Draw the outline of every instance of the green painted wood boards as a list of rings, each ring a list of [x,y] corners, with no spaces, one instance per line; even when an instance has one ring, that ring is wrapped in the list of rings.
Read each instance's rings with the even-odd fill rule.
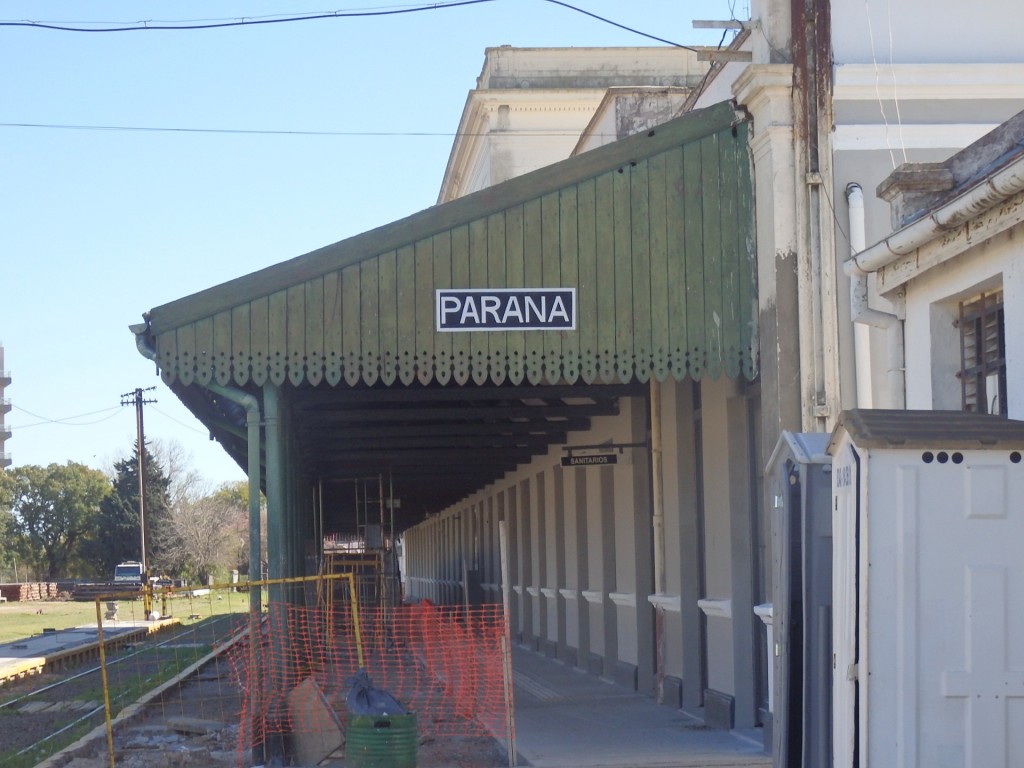
[[[148,316],[162,374],[167,382],[238,384],[396,384],[602,382],[710,376],[756,377],[756,297],[752,186],[746,120],[728,103],[683,116],[653,130],[592,151],[303,256],[152,310]],[[435,289],[446,287],[497,288],[576,288],[578,315],[575,331],[435,332]]]

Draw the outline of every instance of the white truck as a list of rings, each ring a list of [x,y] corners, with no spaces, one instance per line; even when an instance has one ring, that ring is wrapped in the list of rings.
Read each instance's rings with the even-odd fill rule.
[[[144,581],[143,565],[139,561],[127,561],[118,564],[115,568],[114,577],[114,583],[119,584],[137,586],[141,586]]]

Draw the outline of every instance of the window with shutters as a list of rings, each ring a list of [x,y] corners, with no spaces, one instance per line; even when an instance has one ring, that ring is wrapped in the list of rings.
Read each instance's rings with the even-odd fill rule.
[[[1007,416],[1006,391],[1007,387],[1003,298],[1003,292],[999,290],[981,295],[969,301],[960,301],[958,324],[960,335],[960,377],[963,410]]]

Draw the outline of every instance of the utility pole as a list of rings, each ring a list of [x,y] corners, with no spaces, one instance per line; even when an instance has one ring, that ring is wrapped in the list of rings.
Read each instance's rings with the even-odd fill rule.
[[[144,399],[144,392],[155,390],[155,385],[147,388],[138,388],[121,396],[121,406],[134,405],[136,410],[137,433],[138,449],[137,453],[138,469],[140,529],[141,551],[141,562],[144,579],[148,579],[148,571],[146,551],[145,514],[145,460],[143,410],[143,405],[158,402],[154,399]]]

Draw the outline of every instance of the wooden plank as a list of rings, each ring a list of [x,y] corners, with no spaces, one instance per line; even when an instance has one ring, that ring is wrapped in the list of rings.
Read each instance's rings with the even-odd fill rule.
[[[669,334],[669,285],[667,243],[668,233],[667,192],[667,164],[666,153],[662,153],[648,160],[649,184],[649,237],[650,267],[649,283],[650,287],[650,361],[652,373],[658,381],[662,381],[669,375],[671,356]]]
[[[343,341],[342,354],[343,376],[348,386],[356,386],[361,377],[362,338],[361,333],[361,277],[359,264],[345,268],[341,273],[342,337]]]
[[[632,254],[632,303],[633,333],[632,339],[634,375],[641,381],[646,382],[650,376],[652,364],[652,345],[651,312],[652,291],[651,287],[649,167],[646,161],[640,161],[630,169],[630,198],[631,206],[630,239]]]
[[[178,379],[185,385],[190,385],[195,379],[196,364],[195,343],[195,326],[193,322],[178,329],[176,342],[177,348]]]
[[[718,49],[716,50],[701,50],[697,52],[697,60],[711,62],[748,62],[752,61],[752,51],[725,49]]]
[[[633,359],[634,349],[633,345],[634,311],[632,292],[632,255],[630,239],[631,223],[630,173],[632,169],[628,163],[611,175],[613,190],[613,222],[615,297],[615,369],[618,379],[624,382],[630,379],[634,372]]]
[[[505,210],[505,287],[525,287],[525,258],[524,211],[522,205],[517,205]],[[512,384],[522,383],[526,373],[525,358],[525,336],[523,331],[510,331],[505,333],[505,346],[507,377]]]
[[[269,376],[271,382],[278,386],[282,385],[287,377],[288,340],[287,335],[288,303],[287,290],[281,290],[271,294],[268,298],[269,314],[268,342]]]
[[[260,297],[250,303],[250,324],[252,359],[252,380],[255,385],[262,387],[268,379],[270,371],[269,311],[269,297]]]
[[[195,345],[194,349],[195,367],[195,381],[205,386],[211,381],[213,370],[212,358],[213,342],[213,323],[212,318],[202,318],[193,324],[195,331]]]
[[[740,30],[744,28],[743,22],[736,20],[692,20],[692,27],[695,29],[731,29]]]
[[[741,321],[743,325],[743,372],[748,380],[754,380],[758,374],[757,326],[758,320],[758,311],[756,289],[757,262],[756,257],[753,185],[750,156],[747,150],[749,139],[749,124],[745,122],[737,126],[738,152],[737,165],[738,175],[737,186],[739,219],[737,227],[742,234],[740,241],[743,269],[740,286]]]
[[[536,199],[523,204],[524,255],[524,282],[527,287],[537,287],[543,285],[543,225],[541,200]],[[540,331],[525,331],[523,335],[524,341],[524,365],[526,378],[532,385],[541,384],[544,374],[544,340]]]
[[[505,257],[506,238],[505,225],[505,211],[488,216],[487,225],[487,235],[488,287],[506,287],[507,279]],[[489,358],[487,362],[488,379],[495,384],[503,384],[507,377],[506,346],[506,332],[488,334]]]
[[[231,313],[232,358],[233,380],[239,386],[245,386],[248,382],[251,374],[252,356],[250,338],[250,304],[244,304],[234,308]]]
[[[343,365],[343,353],[341,276],[339,272],[330,272],[323,277],[323,332],[325,361],[324,374],[329,385],[334,386],[341,382]]]
[[[225,311],[213,316],[213,332],[212,361],[215,379],[218,384],[226,386],[231,382],[232,374],[232,332],[231,311]]]
[[[380,374],[380,342],[379,327],[380,323],[379,268],[380,263],[378,259],[369,259],[359,265],[360,282],[359,305],[360,353],[361,381],[371,386],[377,382]]]
[[[378,322],[378,357],[381,382],[389,386],[397,379],[398,345],[397,315],[398,311],[397,294],[397,251],[390,251],[377,258],[379,283],[378,294],[379,300],[377,312]]]
[[[579,184],[577,188],[577,223],[578,281],[577,303],[578,315],[578,365],[580,376],[587,384],[594,383],[598,375],[598,301],[596,198],[596,188],[593,179]]]
[[[441,232],[432,239],[434,290],[453,287],[451,232]],[[433,307],[435,298],[431,295],[431,328],[433,332],[435,366],[433,375],[440,384],[448,384],[454,371],[453,350],[453,333],[440,333],[435,330]]]
[[[162,378],[168,383],[173,382],[175,378],[179,378],[180,368],[178,363],[177,342],[177,331],[170,331],[157,336],[157,352]]]
[[[580,355],[579,308],[579,270],[578,195],[576,187],[570,187],[561,191],[559,195],[559,234],[561,269],[561,286],[566,287],[575,287],[577,296],[577,329],[561,333],[562,372],[566,381],[574,382],[579,378]]]
[[[326,358],[324,348],[324,334],[325,330],[324,311],[324,278],[316,278],[307,282],[304,287],[305,295],[305,378],[313,387],[319,384],[324,375]]]
[[[717,135],[701,141],[702,183],[702,220],[704,224],[704,271],[703,280],[705,287],[704,327],[705,333],[704,347],[707,363],[706,373],[712,378],[718,378],[722,371],[723,344],[722,329],[724,311],[722,253],[723,241],[721,227],[720,211],[723,203],[721,199],[721,182],[719,172],[719,143]]]
[[[451,245],[452,287],[467,287],[471,286],[469,226],[460,226],[451,231]],[[458,332],[446,334],[452,337],[452,375],[458,385],[463,385],[469,380],[471,367],[471,333]]]
[[[560,230],[560,196],[557,191],[541,197],[541,245],[542,277],[538,287],[552,288],[562,286]],[[561,334],[549,331],[539,332],[543,345],[543,364],[545,380],[549,383],[556,383],[562,379],[562,353]]]
[[[416,357],[417,353],[416,334],[417,301],[419,290],[416,280],[416,250],[414,245],[409,245],[397,250],[396,270],[397,356],[397,370],[399,378],[403,384],[408,385],[416,380]]]
[[[728,377],[735,378],[741,374],[742,368],[741,314],[740,293],[740,270],[748,268],[745,260],[741,259],[742,248],[738,204],[738,156],[736,139],[727,133],[723,133],[719,142],[719,156],[718,160],[720,184],[719,219],[719,232],[721,239],[721,291],[722,325],[721,329],[722,371]]]
[[[615,379],[615,334],[617,315],[615,304],[615,281],[614,208],[613,177],[618,174],[614,172],[600,177],[595,181],[596,219],[596,272],[597,302],[596,319],[598,340],[596,352],[600,377],[606,384]]]
[[[683,163],[683,148],[678,148],[664,154],[666,166],[666,209],[667,225],[666,234],[667,284],[672,287],[668,294],[667,318],[668,346],[672,376],[681,382],[687,373],[687,266],[688,256],[685,239],[688,226],[699,227],[699,222],[687,222],[685,200],[691,192],[686,186]]]
[[[468,228],[469,238],[468,262],[469,272],[469,287],[478,288],[488,288],[488,219],[477,219],[470,223]],[[464,333],[469,339],[470,377],[478,386],[486,383],[488,376],[489,339],[492,334],[483,332]]]
[[[287,343],[286,354],[288,379],[295,386],[301,384],[305,375],[305,359],[306,343],[305,336],[306,322],[305,285],[295,285],[289,287],[285,293],[287,302],[285,336]]]
[[[699,145],[692,144],[683,147],[683,164],[685,195],[683,216],[686,223],[684,238],[684,249],[686,261],[685,291],[686,295],[686,365],[689,376],[696,380],[703,375],[705,368],[704,301],[704,269],[703,212],[702,199],[704,195],[702,172],[702,153]]]
[[[425,386],[434,379],[435,331],[434,299],[435,285],[433,240],[427,239],[416,243],[414,248],[415,258],[414,295],[415,316],[414,320],[415,350],[414,368],[417,380]]]
[[[151,310],[153,329],[157,333],[268,294],[283,287],[317,277],[469,222],[606,173],[634,160],[651,156],[670,148],[698,140],[739,120],[731,103],[723,103],[692,112],[649,131],[637,134],[494,186],[484,196],[472,195],[430,208],[406,218],[158,307]]]

